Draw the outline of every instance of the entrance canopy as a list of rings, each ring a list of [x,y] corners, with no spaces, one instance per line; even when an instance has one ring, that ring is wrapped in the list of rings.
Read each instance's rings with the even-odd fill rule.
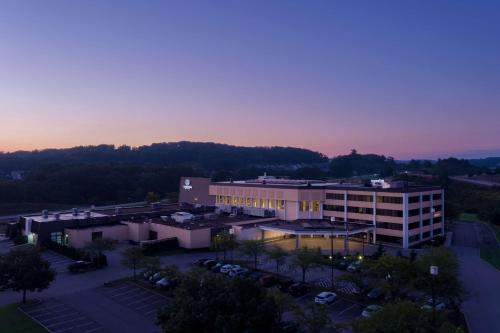
[[[375,226],[360,222],[349,222],[348,224],[342,223],[331,223],[326,221],[314,220],[300,220],[296,221],[276,221],[272,223],[259,225],[259,228],[264,231],[270,231],[294,235],[313,235],[336,236],[346,236],[375,231]]]

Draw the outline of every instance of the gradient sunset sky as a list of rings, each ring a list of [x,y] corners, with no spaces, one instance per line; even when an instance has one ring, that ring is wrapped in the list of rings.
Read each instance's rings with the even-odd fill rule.
[[[119,0],[51,1],[1,0],[0,5],[0,151],[9,151],[96,144],[139,145],[168,141],[211,141],[239,145],[280,145],[310,148],[331,156],[348,153],[352,147],[361,152],[383,153],[400,159],[457,155],[467,151],[500,151],[500,2],[484,1],[130,1]]]

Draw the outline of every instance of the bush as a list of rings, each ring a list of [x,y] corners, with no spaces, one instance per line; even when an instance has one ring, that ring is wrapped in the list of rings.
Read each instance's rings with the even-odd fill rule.
[[[18,235],[14,237],[13,241],[15,245],[27,244],[27,237],[23,235],[19,234]]]
[[[82,251],[73,247],[64,245],[51,241],[46,241],[48,242],[44,242],[44,246],[47,248],[72,259],[77,260],[82,260],[84,256]]]
[[[175,237],[171,238],[170,238],[162,240],[146,242],[142,242],[141,245],[142,250],[143,248],[143,253],[146,255],[152,255],[156,252],[158,251],[169,250],[177,249],[178,247],[178,239]]]

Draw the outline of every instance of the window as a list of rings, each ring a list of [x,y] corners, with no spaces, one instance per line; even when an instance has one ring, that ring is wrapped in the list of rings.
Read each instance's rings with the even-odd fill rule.
[[[338,205],[331,205],[325,204],[323,208],[327,211],[332,211],[343,212],[344,210],[344,206]]]
[[[373,214],[373,209],[371,208],[359,207],[349,206],[347,209],[347,211],[352,213],[367,214]]]
[[[269,203],[269,208],[271,209],[275,209],[276,207],[276,200],[274,199],[270,199],[268,205]]]
[[[429,238],[430,236],[430,231],[425,232],[423,234],[423,238]]]
[[[433,200],[441,200],[442,196],[441,193],[437,193],[433,194]]]
[[[380,203],[400,204],[404,203],[403,202],[402,197],[383,196],[377,196],[377,202]]]
[[[309,211],[310,208],[309,201],[302,201],[300,202],[299,211]]]
[[[57,242],[55,243],[63,244],[63,233],[61,232],[53,232],[51,233],[50,234],[50,238],[52,242]]]
[[[224,199],[224,203],[227,205],[229,205],[230,201],[230,196],[225,196]]]
[[[433,207],[435,212],[441,212],[442,208],[442,206],[440,205],[436,205]]]
[[[97,232],[92,232],[91,237],[92,241],[96,240],[97,239],[102,239],[103,235],[103,232],[101,231]]]
[[[419,228],[420,224],[420,222],[411,222],[413,223],[409,223],[409,230],[411,230]]]
[[[278,199],[277,204],[278,209],[283,210],[285,207],[285,201],[283,200],[279,200]]]
[[[423,194],[422,199],[423,202],[430,201],[430,195],[424,195]]]
[[[264,199],[260,199],[260,207],[264,209],[264,208],[268,208],[266,206],[266,200]]]
[[[402,237],[391,236],[385,235],[377,234],[377,241],[391,243],[402,244]]]
[[[420,209],[419,208],[415,209],[409,210],[409,216],[415,216],[420,214]]]
[[[422,213],[424,214],[426,214],[430,213],[430,207],[425,207],[422,209]]]
[[[258,208],[259,206],[259,200],[257,198],[253,198],[253,206],[254,208]]]
[[[319,201],[313,201],[312,204],[312,208],[313,212],[319,212],[320,210],[321,205]]]
[[[395,230],[403,230],[403,225],[401,224],[395,223],[381,222],[377,222],[376,226],[377,228]]]
[[[232,205],[237,205],[238,199],[237,197],[233,196],[232,199]]]
[[[409,242],[411,243],[415,242],[419,240],[419,236],[418,234],[416,235],[410,236],[409,238]]]
[[[430,224],[430,219],[426,219],[422,221],[422,225],[425,226],[431,225]]]
[[[326,193],[326,199],[339,200],[344,200],[344,194],[342,193]]]
[[[245,198],[241,197],[239,197],[238,200],[238,205],[240,206],[244,206],[245,202]]]
[[[246,198],[246,206],[250,207],[251,205],[252,207],[252,198]]]
[[[371,195],[354,195],[348,194],[347,197],[348,200],[353,201],[374,202],[373,201],[373,196]]]
[[[381,209],[376,209],[376,213],[377,215],[386,216],[399,217],[403,217],[403,211],[399,210]]]
[[[411,203],[416,203],[420,202],[420,196],[413,196],[408,198],[408,201],[411,205]]]

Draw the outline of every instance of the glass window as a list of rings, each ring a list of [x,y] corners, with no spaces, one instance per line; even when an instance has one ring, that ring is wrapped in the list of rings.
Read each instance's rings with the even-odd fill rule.
[[[236,196],[233,196],[232,199],[232,203],[233,205],[237,205],[238,199]]]
[[[342,193],[326,193],[326,199],[339,200],[344,200],[344,194]]]
[[[285,201],[283,200],[278,200],[277,203],[278,210],[279,209],[281,210],[285,208]]]
[[[63,236],[62,232],[53,232],[51,233],[50,234],[50,238],[52,242],[57,242],[55,243],[63,244]]]
[[[320,205],[321,205],[319,201],[313,201],[312,206],[313,213],[314,212],[319,212],[320,210]]]
[[[266,205],[266,199],[260,199],[260,207],[264,209],[267,208]]]
[[[253,206],[254,208],[258,208],[259,206],[259,200],[257,198],[253,198]]]
[[[275,209],[276,207],[276,200],[274,199],[270,199],[269,202],[269,208],[271,209]]]

